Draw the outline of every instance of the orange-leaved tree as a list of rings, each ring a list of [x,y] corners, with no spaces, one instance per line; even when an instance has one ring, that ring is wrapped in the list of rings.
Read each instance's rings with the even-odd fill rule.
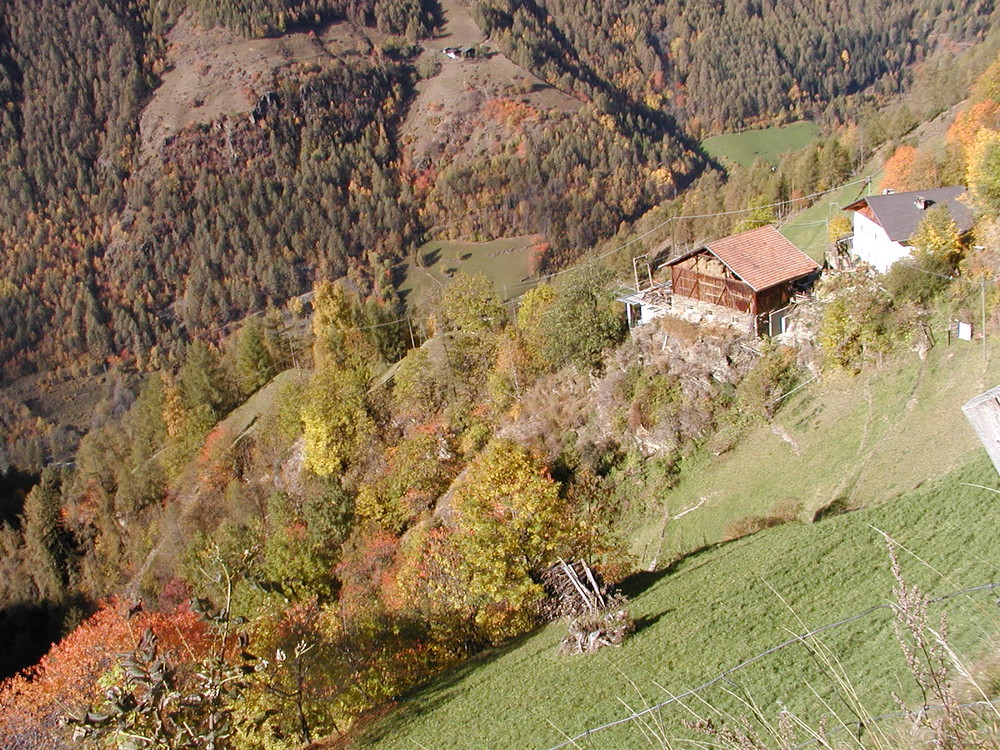
[[[152,613],[130,610],[128,605],[116,599],[109,599],[101,604],[97,611],[51,649],[36,666],[0,683],[0,736],[10,748],[70,747],[71,730],[61,721],[67,717],[84,715],[99,698],[99,679],[116,665],[118,655],[136,648],[143,632],[150,628],[159,637],[162,651],[178,661],[202,656],[208,644],[206,626],[198,616],[183,606],[169,614]]]
[[[909,191],[920,187],[914,183],[920,178],[915,169],[918,152],[914,147],[907,145],[901,145],[895,150],[890,158],[884,164],[884,176],[880,186],[884,189],[889,188],[898,191]]]

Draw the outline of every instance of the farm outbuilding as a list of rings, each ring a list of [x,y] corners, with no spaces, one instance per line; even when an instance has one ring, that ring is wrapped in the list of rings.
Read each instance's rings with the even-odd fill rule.
[[[708,243],[668,261],[665,265],[670,268],[673,295],[724,307],[748,315],[754,332],[775,334],[782,331],[782,316],[776,314],[787,308],[797,293],[807,290],[820,269],[817,264],[771,226],[765,226]]]
[[[963,412],[975,431],[980,441],[987,452],[996,470],[1000,474],[1000,385],[973,398],[962,406]]]

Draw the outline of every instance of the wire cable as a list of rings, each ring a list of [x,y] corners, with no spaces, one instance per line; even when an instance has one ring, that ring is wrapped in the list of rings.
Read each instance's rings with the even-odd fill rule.
[[[673,696],[668,699],[630,715],[584,731],[559,744],[552,746],[547,750],[558,750],[576,744],[581,740],[599,732],[633,721],[683,699],[697,694],[721,681],[728,679],[729,675],[755,663],[766,657],[791,645],[803,642],[821,633],[867,617],[876,612],[888,609],[893,609],[898,605],[888,603],[874,606],[856,614],[793,637],[739,663],[700,685]],[[1000,589],[1000,583],[987,583],[925,600],[925,604],[937,603],[976,592],[986,590],[994,591]]]

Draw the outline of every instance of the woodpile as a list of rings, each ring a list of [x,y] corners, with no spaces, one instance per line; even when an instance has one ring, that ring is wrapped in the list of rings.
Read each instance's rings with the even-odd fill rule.
[[[624,640],[634,629],[634,623],[627,610],[616,608],[605,612],[570,619],[568,635],[560,642],[560,652],[570,654],[583,654],[592,653],[606,646],[620,646]]]
[[[583,561],[566,562],[561,560],[543,573],[543,583],[549,595],[542,606],[542,615],[549,619],[567,618],[569,632],[560,645],[560,652],[572,654],[591,653],[605,646],[618,646],[635,627],[626,607],[627,599],[619,593],[610,592],[593,570]]]

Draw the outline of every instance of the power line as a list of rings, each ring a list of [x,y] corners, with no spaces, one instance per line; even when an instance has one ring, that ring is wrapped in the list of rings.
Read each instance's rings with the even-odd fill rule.
[[[871,607],[861,612],[838,621],[830,623],[789,639],[733,666],[708,681],[654,705],[630,715],[587,730],[559,744],[552,746],[547,750],[558,750],[573,745],[599,732],[627,723],[689,697],[693,696],[718,683],[728,679],[729,675],[755,663],[766,657],[791,645],[803,642],[821,633],[867,617],[878,611],[896,608],[895,604],[888,603]],[[979,591],[1000,589],[1000,583],[987,583],[937,597],[924,600],[925,604],[937,603]]]
[[[356,327],[349,329],[344,330],[355,330],[362,331],[375,329],[408,321],[412,322],[413,319],[407,316],[394,320],[362,327]]]

